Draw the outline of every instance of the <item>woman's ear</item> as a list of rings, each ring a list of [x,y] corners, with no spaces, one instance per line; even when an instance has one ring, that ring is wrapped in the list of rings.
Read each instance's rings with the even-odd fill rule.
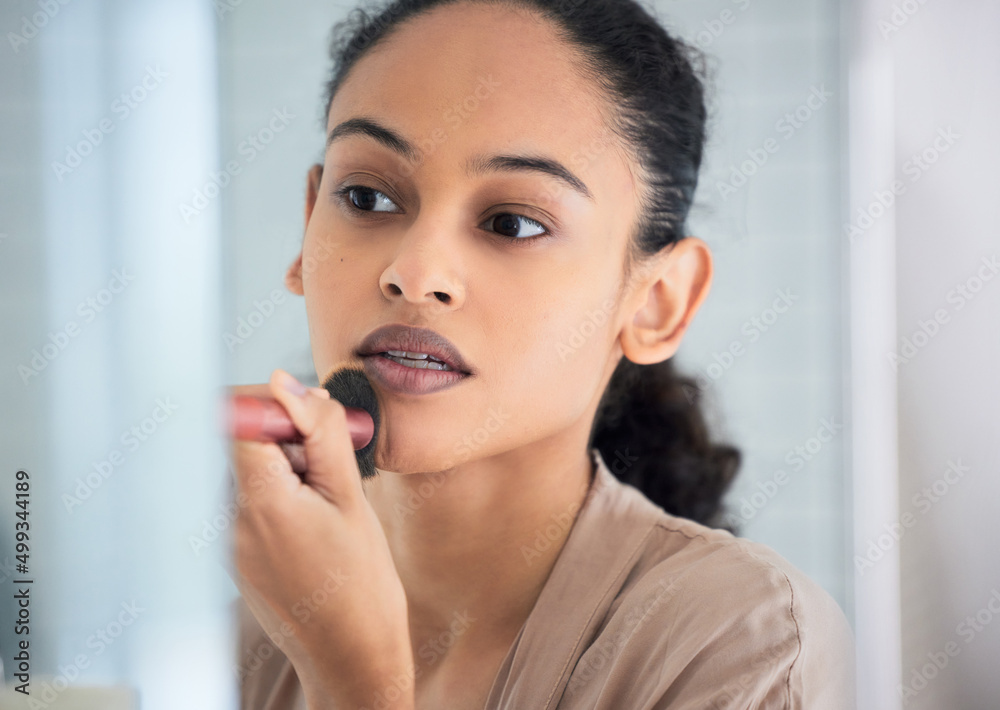
[[[307,188],[305,210],[305,229],[308,229],[309,222],[318,197],[323,170],[323,166],[315,163],[308,172],[307,179]],[[285,279],[285,284],[289,291],[298,295],[304,295],[302,280],[302,254],[301,250],[286,272]]]
[[[632,318],[624,324],[621,336],[623,355],[636,364],[650,364],[665,361],[676,353],[683,336],[695,313],[709,292],[713,271],[713,262],[711,252],[707,244],[696,237],[687,237],[678,241],[662,255],[654,258],[645,269],[634,293],[636,306]]]
[[[297,295],[303,296],[304,292],[302,280],[302,254],[301,248],[294,262],[287,269],[284,280],[286,287],[289,291]]]

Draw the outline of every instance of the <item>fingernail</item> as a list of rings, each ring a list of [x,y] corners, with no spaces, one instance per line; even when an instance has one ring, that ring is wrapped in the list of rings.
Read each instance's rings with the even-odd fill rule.
[[[330,391],[323,387],[310,387],[309,391],[321,398],[330,399]]]
[[[304,397],[308,391],[306,387],[299,382],[295,377],[288,373],[285,373],[283,377],[283,385],[286,390],[300,397]]]

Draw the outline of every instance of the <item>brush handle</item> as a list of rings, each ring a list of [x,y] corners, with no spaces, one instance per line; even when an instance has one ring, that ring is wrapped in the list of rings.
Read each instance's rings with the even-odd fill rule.
[[[301,442],[302,438],[285,409],[276,399],[250,395],[232,395],[229,399],[229,434],[232,439],[274,442]],[[374,435],[374,423],[370,414],[364,409],[345,406],[348,426],[354,450],[359,450],[368,445]]]

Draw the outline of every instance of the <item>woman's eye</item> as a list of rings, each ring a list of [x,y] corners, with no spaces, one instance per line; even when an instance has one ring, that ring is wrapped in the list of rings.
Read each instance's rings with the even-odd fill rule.
[[[547,229],[538,221],[525,216],[511,213],[498,213],[487,219],[484,225],[492,225],[492,230],[487,226],[488,231],[492,231],[511,242],[529,242],[548,233]],[[335,190],[334,194],[338,200],[354,211],[370,213],[381,212],[397,212],[396,204],[385,193],[373,188],[355,184],[345,186]]]
[[[357,210],[367,212],[388,212],[395,211],[390,207],[395,207],[394,203],[383,193],[375,189],[359,185],[348,185],[337,190],[335,194],[350,206]]]
[[[500,213],[489,218],[485,224],[492,224],[496,232],[502,236],[512,240],[521,241],[529,241],[533,238],[547,233],[545,227],[537,221],[524,216],[510,213]],[[532,227],[530,234],[519,233],[519,221],[521,225],[527,224]]]

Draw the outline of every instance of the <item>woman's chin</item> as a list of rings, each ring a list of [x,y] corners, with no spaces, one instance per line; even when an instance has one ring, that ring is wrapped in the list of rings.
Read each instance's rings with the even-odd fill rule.
[[[410,411],[401,417],[398,411],[384,411],[374,457],[374,466],[381,471],[403,474],[448,472],[456,467],[501,454],[518,445],[517,431],[498,431],[510,417],[497,418],[493,407],[482,418],[429,415],[417,419]]]
[[[459,460],[454,453],[443,449],[439,451],[425,444],[416,444],[412,446],[393,446],[388,442],[384,442],[385,446],[379,447],[375,454],[374,461],[376,468],[381,472],[391,472],[405,475],[409,474],[447,472],[457,465],[469,459]]]

